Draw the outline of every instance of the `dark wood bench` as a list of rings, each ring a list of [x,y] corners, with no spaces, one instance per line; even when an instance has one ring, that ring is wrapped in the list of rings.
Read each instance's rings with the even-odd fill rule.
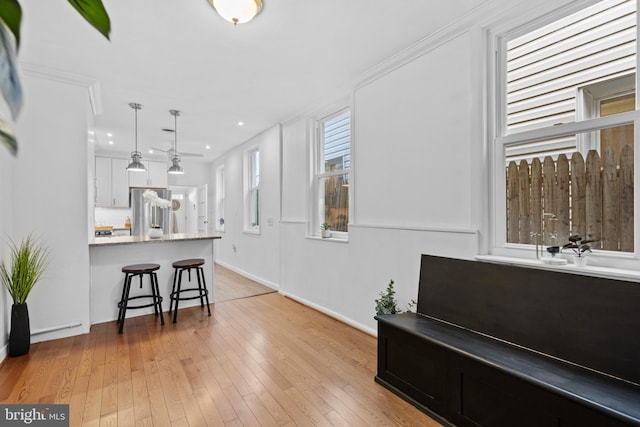
[[[640,426],[640,283],[593,277],[577,274],[423,255],[421,266],[417,313],[378,316],[378,370],[376,381],[447,425],[468,426],[541,426]]]

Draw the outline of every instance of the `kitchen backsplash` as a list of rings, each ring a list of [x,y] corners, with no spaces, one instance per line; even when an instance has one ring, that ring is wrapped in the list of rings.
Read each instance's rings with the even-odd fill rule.
[[[124,227],[125,221],[127,216],[131,217],[131,208],[95,208],[95,225],[101,225],[112,226],[118,228]]]

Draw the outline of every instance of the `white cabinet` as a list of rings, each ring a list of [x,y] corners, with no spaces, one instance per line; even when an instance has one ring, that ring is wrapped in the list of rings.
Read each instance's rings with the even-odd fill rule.
[[[129,193],[128,174],[127,167],[129,163],[129,159],[111,159],[111,169],[112,195],[113,207],[129,207]]]
[[[95,159],[95,205],[101,207],[107,207],[111,206],[111,159],[107,158],[97,157]]]
[[[168,176],[167,172],[168,168],[167,164],[164,162],[158,162],[150,161],[148,166],[149,178],[149,186],[159,188],[167,188],[168,184]]]
[[[146,161],[141,161],[145,165],[146,171],[144,172],[129,172],[129,187],[136,187],[167,188],[168,184],[167,170],[168,168],[166,162]]]
[[[129,162],[125,159],[114,159],[103,157],[95,157],[95,204],[99,207],[129,207],[129,199],[128,178],[126,168]]]

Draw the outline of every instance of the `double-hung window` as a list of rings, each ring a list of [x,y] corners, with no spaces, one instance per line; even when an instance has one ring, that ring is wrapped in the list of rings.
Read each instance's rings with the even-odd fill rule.
[[[260,210],[259,195],[260,173],[260,157],[259,149],[256,147],[249,150],[246,157],[247,173],[246,180],[245,219],[245,231],[259,233],[260,231]]]
[[[316,142],[314,169],[312,210],[314,213],[311,221],[312,229],[311,235],[320,235],[321,228],[328,227],[333,237],[346,239],[348,230],[351,158],[351,110],[346,109],[326,117],[318,121],[316,129]]]
[[[495,217],[495,253],[513,254],[517,250],[530,250],[537,243],[547,246],[563,246],[571,235],[579,235],[584,239],[594,240],[590,246],[604,259],[621,259],[634,253],[638,235],[635,229],[635,145],[638,117],[636,95],[637,79],[636,0],[605,0],[578,11],[527,27],[527,31],[496,36],[496,120],[494,169]]]

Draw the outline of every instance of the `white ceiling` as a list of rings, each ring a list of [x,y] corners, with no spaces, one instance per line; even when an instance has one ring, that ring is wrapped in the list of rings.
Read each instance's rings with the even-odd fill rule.
[[[218,16],[206,0],[103,0],[112,22],[111,41],[107,41],[92,28],[65,1],[21,0],[24,16],[19,59],[25,68],[35,66],[57,73],[69,73],[98,83],[101,114],[95,117],[97,151],[128,157],[134,143],[134,113],[127,103],[136,101],[144,106],[138,113],[138,144],[144,158],[154,158],[146,152],[150,146],[168,149],[173,143],[173,135],[161,129],[174,127],[170,109],[182,110],[178,120],[178,147],[181,152],[201,153],[210,161],[275,124],[286,120],[342,91],[373,67],[453,21],[488,0],[450,0],[437,2],[424,0],[383,1],[375,0],[265,0],[262,13],[249,23],[235,27]]]

